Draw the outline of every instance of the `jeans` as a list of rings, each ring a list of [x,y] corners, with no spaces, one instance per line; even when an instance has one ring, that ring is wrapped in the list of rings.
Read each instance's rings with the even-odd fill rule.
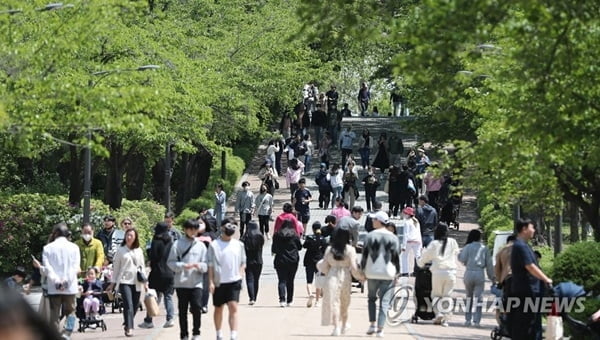
[[[173,319],[174,313],[173,297],[174,289],[170,288],[165,291],[157,291],[158,297],[158,304],[160,304],[162,298],[164,297],[164,301],[166,312],[166,319],[167,321]],[[152,317],[146,316],[143,320],[148,323],[152,323]]]
[[[485,278],[483,269],[479,270],[466,270],[464,276],[464,280],[467,302],[466,304],[465,321],[469,322],[473,321],[474,324],[479,324],[481,320],[482,310],[482,295],[484,288]],[[474,303],[476,305],[474,316],[472,312]]]
[[[431,235],[422,235],[422,244],[423,248],[426,248],[433,239],[433,236]]]
[[[378,329],[383,329],[386,321],[386,315],[388,311],[393,293],[393,280],[387,280],[367,279],[368,293],[368,307],[369,321],[373,322],[377,321],[377,325]],[[380,300],[378,314],[377,313],[376,301],[379,297]]]
[[[201,304],[202,308],[208,307],[208,302],[210,294],[209,289],[205,288],[202,292],[202,297]],[[209,285],[209,283],[208,274],[204,274],[206,275],[203,275],[203,287],[208,287]]]
[[[201,303],[203,290],[200,288],[177,288],[178,305],[180,333],[180,338],[184,338],[189,336],[188,329],[188,322],[187,318],[188,314],[188,308],[191,310],[193,321],[192,335],[200,335],[201,317]]]
[[[305,163],[304,161],[305,166],[304,173],[310,172],[312,163],[312,155],[308,154],[305,154]]]
[[[370,148],[361,148],[359,149],[361,160],[361,164],[364,169],[369,165],[370,159]]]
[[[140,292],[136,290],[136,286],[127,284],[120,284],[119,289],[123,302],[123,307],[124,327],[129,330],[134,328],[134,318],[136,313],[139,306],[140,296]]]
[[[262,269],[262,264],[248,264],[245,271],[247,289],[250,302],[251,301],[256,301],[259,288],[259,281]]]
[[[363,116],[367,113],[369,104],[368,100],[360,100],[359,103],[360,110],[361,112],[361,116]]]
[[[341,186],[339,187],[332,188],[332,200],[331,198],[332,205],[334,205],[335,199],[338,197],[342,197],[342,195],[343,187]]]
[[[298,267],[298,263],[293,264],[289,264],[279,265],[275,266],[277,274],[278,280],[278,286],[279,302],[285,302],[290,303],[293,301],[294,289],[294,281],[296,273]]]
[[[269,233],[269,228],[270,216],[268,215],[258,215],[261,234]]]

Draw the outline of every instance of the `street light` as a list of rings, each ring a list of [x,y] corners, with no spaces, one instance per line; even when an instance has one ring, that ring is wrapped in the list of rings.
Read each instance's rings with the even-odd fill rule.
[[[91,184],[91,148],[92,130],[88,129],[86,136],[87,140],[85,147],[85,152],[84,159],[85,163],[84,174],[84,186],[83,197],[84,201],[83,208],[83,223],[90,223],[90,218]],[[97,82],[90,81],[90,87],[94,88],[99,82],[110,74],[134,71],[156,70],[161,67],[157,65],[145,65],[133,68],[110,70],[105,70],[92,73],[91,76],[102,76]]]

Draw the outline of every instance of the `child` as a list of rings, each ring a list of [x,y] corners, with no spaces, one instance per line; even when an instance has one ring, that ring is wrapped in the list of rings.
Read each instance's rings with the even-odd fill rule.
[[[307,290],[309,297],[307,304],[309,308],[313,306],[313,300],[315,300],[315,295],[312,294],[312,285],[315,275],[318,271],[316,267],[317,262],[321,260],[327,246],[326,238],[321,235],[321,225],[319,221],[315,221],[312,226],[313,234],[306,237],[303,247],[307,249],[304,258],[304,264],[306,272]],[[316,288],[316,300],[314,304],[317,307],[319,298],[322,294],[321,288]]]
[[[102,285],[100,281],[96,279],[96,270],[93,268],[89,268],[86,274],[86,279],[82,285],[82,294],[84,297],[83,303],[86,319],[98,319],[99,315],[100,301],[99,297],[100,297],[103,291]]]

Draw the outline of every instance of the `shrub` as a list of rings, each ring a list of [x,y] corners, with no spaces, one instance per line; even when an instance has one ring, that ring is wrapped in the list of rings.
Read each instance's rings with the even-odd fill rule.
[[[182,226],[186,220],[190,219],[194,219],[198,217],[199,213],[195,211],[188,209],[184,209],[177,217],[175,221],[176,225]]]
[[[539,261],[539,265],[542,270],[548,277],[552,278],[553,276],[554,251],[552,247],[548,246],[543,246],[541,247],[536,247],[533,249],[539,251],[542,256],[541,260]]]
[[[73,233],[73,240],[80,238],[80,228],[83,218],[81,209],[69,205],[67,196],[61,195],[29,194],[16,194],[18,195],[3,196],[0,200],[0,273],[11,273],[18,264],[29,268],[31,264],[31,254],[40,259],[43,247],[46,243],[54,225],[60,222],[66,222]],[[90,222],[94,225],[96,232],[102,228],[104,216],[110,213],[119,221],[126,217],[130,217],[138,230],[140,237],[140,243],[143,248],[152,236],[154,223],[162,220],[164,209],[157,203],[150,201],[133,201],[123,200],[122,206],[119,210],[111,212],[108,206],[97,200],[91,200],[91,207]]]
[[[600,261],[597,260],[600,258],[600,243],[592,241],[590,242],[580,242],[572,245],[561,253],[554,259],[553,276],[552,278],[554,282],[572,281],[583,286],[589,292],[600,293]]]

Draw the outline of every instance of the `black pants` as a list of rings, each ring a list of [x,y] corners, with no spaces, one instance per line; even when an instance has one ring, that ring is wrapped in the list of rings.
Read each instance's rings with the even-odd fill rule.
[[[525,299],[530,297],[519,296],[520,302],[519,306],[510,310],[508,319],[510,326],[511,338],[514,340],[541,340],[542,331],[541,318],[541,314],[539,313],[531,312],[530,308],[526,313],[524,310]]]
[[[389,209],[392,216],[397,217],[398,215],[400,204],[401,203],[389,203]]]
[[[140,296],[140,292],[136,290],[136,286],[127,284],[120,284],[119,289],[123,302],[123,307],[124,327],[129,330],[134,328],[134,318],[136,313],[139,306]]]
[[[203,287],[207,287],[204,289],[203,290],[202,294],[201,307],[203,308],[208,307],[208,302],[210,293],[208,288],[207,290],[207,288],[209,285],[208,275],[206,274],[204,275],[203,276]]]
[[[367,211],[372,211],[372,206],[374,206],[376,199],[376,191],[374,190],[365,190],[365,198],[367,207]]]
[[[322,208],[327,209],[329,205],[330,202],[331,192],[329,189],[323,189],[319,188],[319,199],[318,197],[319,203],[319,207]]]
[[[251,219],[251,214],[247,213],[240,212],[240,237],[242,237],[244,235],[245,227],[247,224]]]
[[[188,322],[187,318],[188,312],[188,308],[191,309],[193,324],[192,335],[200,335],[201,317],[201,312],[202,288],[178,288],[176,289],[178,300],[178,306],[180,333],[180,338],[185,338],[189,336],[188,329]]]
[[[278,279],[278,286],[279,302],[285,302],[290,303],[293,301],[294,289],[294,281],[296,273],[298,267],[298,263],[293,264],[277,265],[275,267],[277,273]]]
[[[262,264],[248,264],[245,271],[246,281],[249,299],[251,301],[256,301],[259,288],[259,281],[262,270]]]
[[[294,199],[294,196],[293,196],[296,190],[299,188],[298,183],[290,183],[289,186],[291,194],[291,199],[292,203]]]
[[[258,215],[259,221],[260,230],[263,235],[266,233],[268,234],[269,232],[269,226],[270,216],[268,215]]]

